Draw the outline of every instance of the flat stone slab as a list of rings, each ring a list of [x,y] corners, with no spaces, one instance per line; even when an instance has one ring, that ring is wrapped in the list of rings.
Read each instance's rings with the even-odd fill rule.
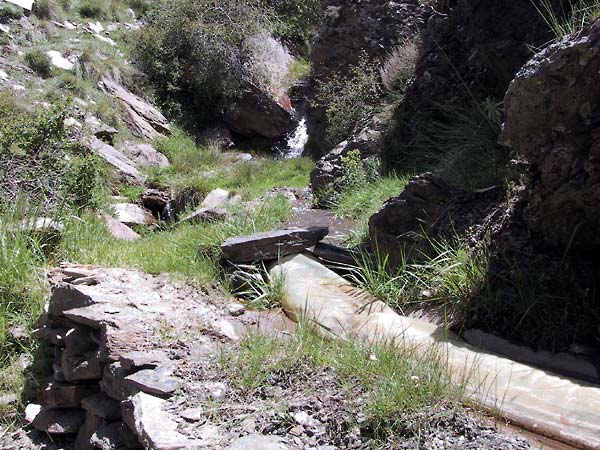
[[[328,227],[310,227],[308,228],[302,228],[288,229],[259,233],[253,235],[229,238],[221,245],[222,255],[223,259],[228,260],[234,263],[243,263],[264,260],[274,260],[292,254],[301,252],[307,248],[313,246],[327,235],[329,231]]]
[[[285,280],[283,305],[286,311],[298,320],[302,317],[318,322],[338,336],[363,340],[373,343],[418,347],[421,352],[433,351],[444,356],[451,374],[457,383],[466,379],[466,395],[485,408],[495,412],[519,426],[579,448],[600,449],[600,387],[591,384],[561,376],[485,352],[475,347],[462,342],[445,330],[422,320],[400,316],[386,305],[354,287],[347,281],[315,260],[305,255],[295,255],[286,258],[270,270],[271,276],[284,276]]]
[[[153,395],[164,396],[171,394],[179,388],[180,384],[178,380],[170,375],[173,373],[169,370],[161,368],[155,369],[147,369],[141,370],[125,378],[131,385],[139,389],[143,392]]]

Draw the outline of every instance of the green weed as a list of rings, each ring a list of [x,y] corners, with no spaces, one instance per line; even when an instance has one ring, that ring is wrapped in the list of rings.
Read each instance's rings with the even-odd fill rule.
[[[596,0],[590,0],[568,1],[566,11],[564,7],[557,11],[550,0],[539,0],[539,4],[532,0],[533,4],[557,39],[561,39],[570,34],[581,32],[585,26],[591,23],[600,16],[600,1]]]
[[[452,385],[441,355],[430,352],[423,353],[411,348],[400,349],[392,346],[370,346],[356,342],[325,339],[319,336],[312,327],[301,324],[296,334],[287,341],[261,334],[249,334],[233,349],[221,353],[219,360],[229,379],[237,387],[248,395],[253,395],[264,387],[274,385],[280,380],[296,379],[301,380],[311,377],[311,373],[323,368],[332,374],[336,384],[345,389],[350,397],[360,396],[366,401],[362,411],[366,419],[363,428],[370,428],[376,438],[385,439],[408,433],[418,433],[418,426],[410,420],[416,413],[460,398],[461,387]]]

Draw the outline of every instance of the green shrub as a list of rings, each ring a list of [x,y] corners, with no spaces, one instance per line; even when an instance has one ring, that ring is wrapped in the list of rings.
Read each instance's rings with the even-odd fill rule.
[[[379,72],[373,62],[363,55],[357,64],[349,69],[348,74],[337,74],[330,79],[318,85],[315,105],[325,108],[327,121],[326,138],[328,144],[332,147],[347,139],[357,127],[363,125],[373,114],[382,97],[382,92]]]
[[[24,54],[24,60],[25,64],[31,68],[36,73],[43,78],[49,78],[52,74],[53,71],[50,59],[43,51],[39,50],[31,50]]]
[[[64,193],[64,196],[68,203],[79,209],[85,209],[96,210],[104,203],[107,196],[107,190],[104,184],[107,177],[107,170],[104,165],[104,162],[94,155],[76,155],[70,161],[69,167],[64,176],[62,189]]]
[[[278,19],[275,25],[275,33],[288,45],[304,56],[308,56],[310,51],[310,42],[315,33],[321,17],[321,6],[319,0],[268,0],[268,4],[273,8]]]
[[[81,17],[102,20],[107,20],[111,18],[109,6],[111,2],[99,2],[92,0],[86,0],[81,3],[78,7],[78,12]]]
[[[33,7],[33,11],[36,16],[43,19],[49,19],[59,21],[64,18],[64,12],[62,4],[54,0],[36,0]]]
[[[6,23],[11,20],[16,20],[20,19],[23,15],[23,9],[17,7],[12,5],[2,5],[0,8],[0,23]]]
[[[175,0],[168,2],[158,2],[147,14],[147,25],[140,30],[134,42],[133,56],[138,68],[147,75],[158,95],[176,112],[182,108],[193,112],[195,124],[218,116],[224,106],[228,105],[242,94],[245,85],[258,82],[251,70],[251,50],[248,38],[270,28],[271,15],[260,0],[241,2],[234,0],[224,0],[217,2],[206,0]]]

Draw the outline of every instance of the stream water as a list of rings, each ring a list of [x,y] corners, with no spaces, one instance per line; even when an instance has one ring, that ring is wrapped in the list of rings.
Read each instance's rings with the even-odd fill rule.
[[[307,129],[306,118],[302,118],[298,124],[297,128],[291,133],[287,140],[286,146],[282,149],[282,153],[284,157],[289,159],[298,157],[302,156],[305,146],[308,141],[308,134]]]

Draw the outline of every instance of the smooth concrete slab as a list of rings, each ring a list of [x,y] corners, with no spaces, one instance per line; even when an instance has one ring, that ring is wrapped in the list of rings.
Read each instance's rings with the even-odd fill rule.
[[[418,319],[400,316],[385,304],[372,298],[312,258],[301,254],[285,258],[271,269],[271,275],[285,277],[284,309],[297,321],[303,318],[317,322],[336,336],[364,340],[374,344],[391,342],[399,346],[415,346],[423,351],[435,351],[447,358],[448,366],[456,382],[466,382],[467,395],[482,406],[498,413],[522,427],[583,449],[600,449],[600,387],[551,373],[492,354],[465,343],[443,329]]]

